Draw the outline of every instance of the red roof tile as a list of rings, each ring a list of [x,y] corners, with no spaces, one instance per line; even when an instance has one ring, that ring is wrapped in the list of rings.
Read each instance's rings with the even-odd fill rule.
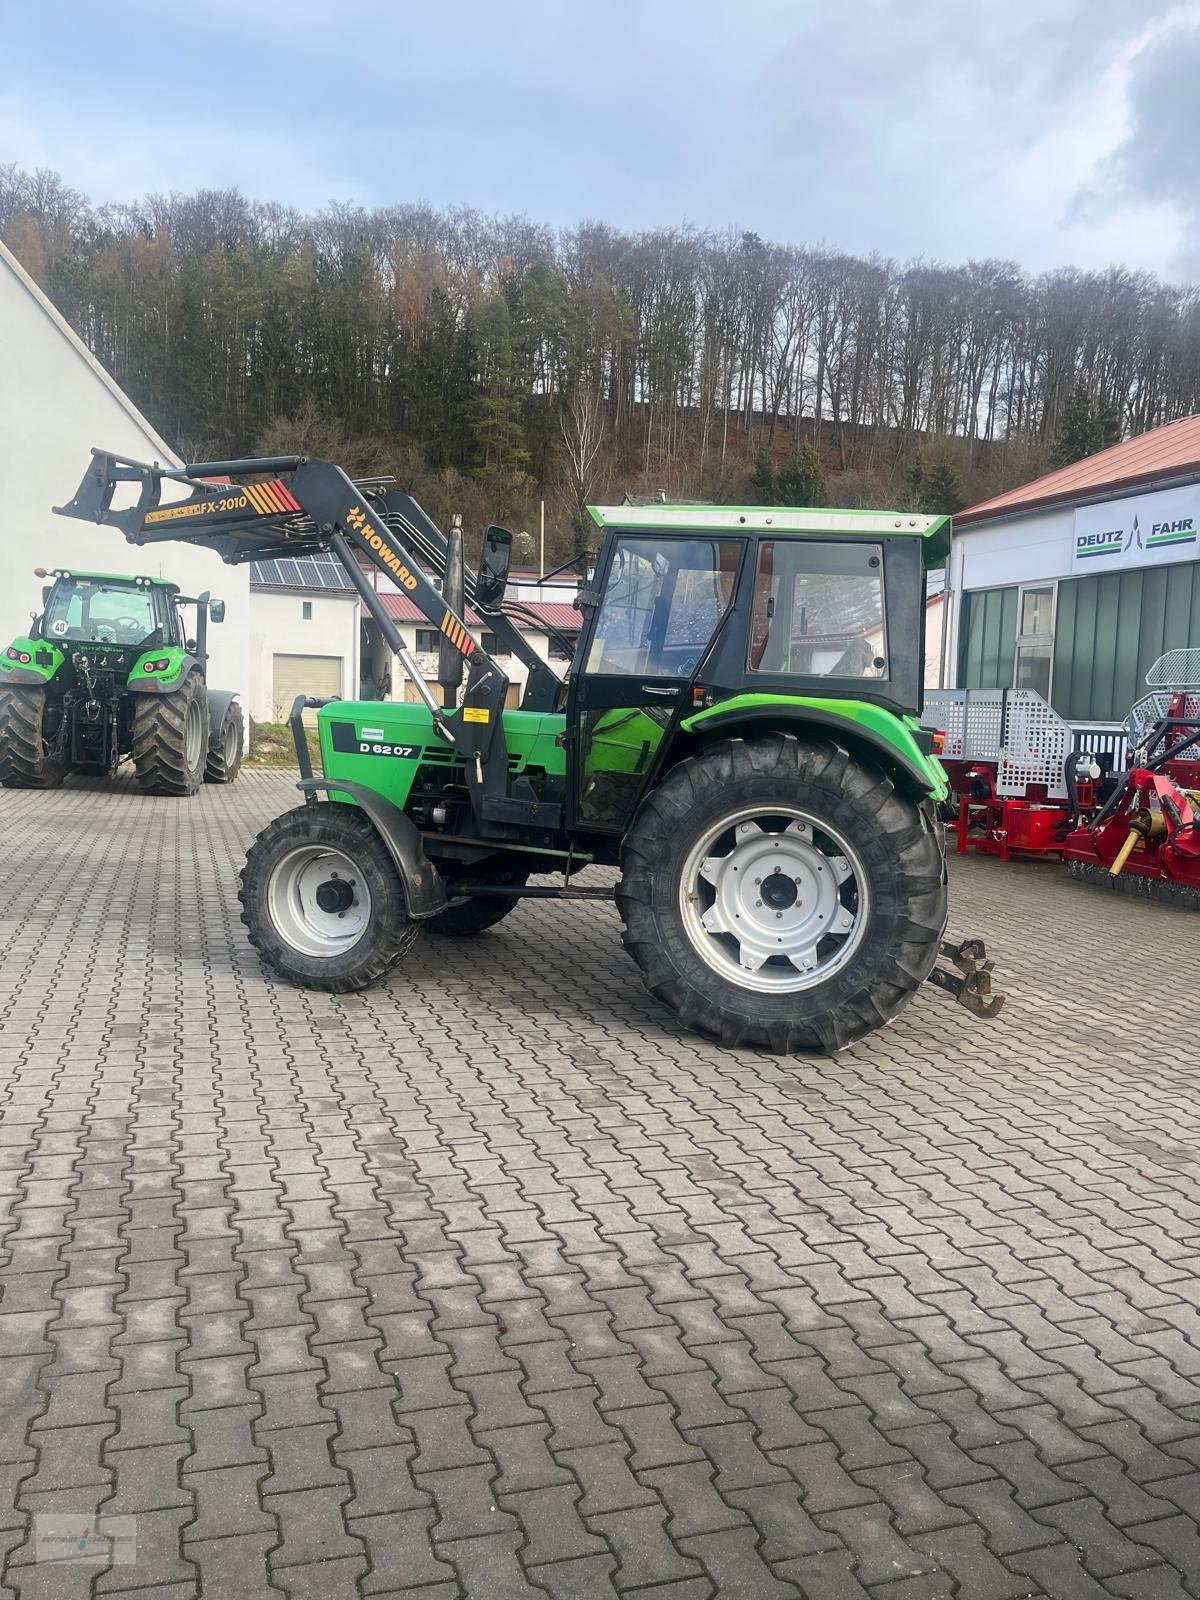
[[[971,507],[955,516],[956,527],[1036,510],[1040,507],[1092,497],[1108,489],[1128,488],[1154,480],[1200,473],[1200,414],[1156,428]]]

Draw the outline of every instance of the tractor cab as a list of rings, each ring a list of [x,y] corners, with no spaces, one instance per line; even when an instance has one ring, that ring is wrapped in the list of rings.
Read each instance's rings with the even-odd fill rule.
[[[944,560],[949,537],[948,519],[889,513],[657,505],[592,509],[592,516],[605,535],[592,584],[578,599],[586,621],[572,670],[566,721],[578,734],[569,743],[569,824],[578,830],[623,831],[666,750],[674,753],[724,727],[760,724],[796,713],[870,740],[878,728],[904,727],[921,709],[924,643],[924,568]],[[909,730],[914,747],[925,737]]]

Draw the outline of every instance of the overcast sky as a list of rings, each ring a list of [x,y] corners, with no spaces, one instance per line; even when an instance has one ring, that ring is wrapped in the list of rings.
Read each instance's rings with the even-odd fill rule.
[[[1172,277],[1200,278],[1200,180],[1196,112],[1200,65],[1200,0],[658,0],[196,0],[0,1],[0,162],[50,166],[98,200],[133,198],[147,191],[235,185],[251,196],[316,208],[327,201],[463,203],[561,225],[589,216],[627,227],[682,223],[755,230],[766,238],[910,258],[1012,257],[1029,268],[1121,262]]]

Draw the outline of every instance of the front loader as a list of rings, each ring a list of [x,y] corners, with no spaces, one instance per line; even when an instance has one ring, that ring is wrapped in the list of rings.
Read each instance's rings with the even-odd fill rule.
[[[178,537],[217,550],[228,562],[322,551],[334,555],[413,684],[420,703],[298,701],[292,716],[304,803],[269,824],[251,847],[241,879],[243,919],[264,962],[290,981],[334,991],[358,990],[398,968],[424,928],[442,935],[478,934],[527,898],[608,899],[613,891],[574,883],[585,866],[613,866],[624,941],[650,990],[687,1025],[726,1042],[785,1053],[833,1051],[893,1019],[928,978],[982,1016],[1000,1009],[981,941],[946,941],[947,887],[940,807],[948,786],[918,719],[922,690],[924,568],[946,558],[949,519],[896,513],[652,505],[593,509],[602,543],[578,601],[583,627],[565,683],[535,654],[503,606],[511,537],[489,528],[478,573],[460,574],[461,557],[415,502],[378,480],[355,483],[334,465],[302,456],[205,463],[169,470],[98,452],[65,514],[117,526],[137,545]],[[438,704],[363,568],[373,566],[414,603],[465,667],[465,688]],[[504,710],[509,677],[464,622],[468,601],[530,672],[519,709]],[[322,773],[313,774],[299,719],[316,705]]]

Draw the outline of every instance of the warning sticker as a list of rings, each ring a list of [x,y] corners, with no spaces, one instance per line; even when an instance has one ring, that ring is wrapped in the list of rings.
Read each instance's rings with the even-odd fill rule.
[[[461,714],[463,722],[478,723],[488,723],[490,719],[490,714],[486,708],[464,707]]]

